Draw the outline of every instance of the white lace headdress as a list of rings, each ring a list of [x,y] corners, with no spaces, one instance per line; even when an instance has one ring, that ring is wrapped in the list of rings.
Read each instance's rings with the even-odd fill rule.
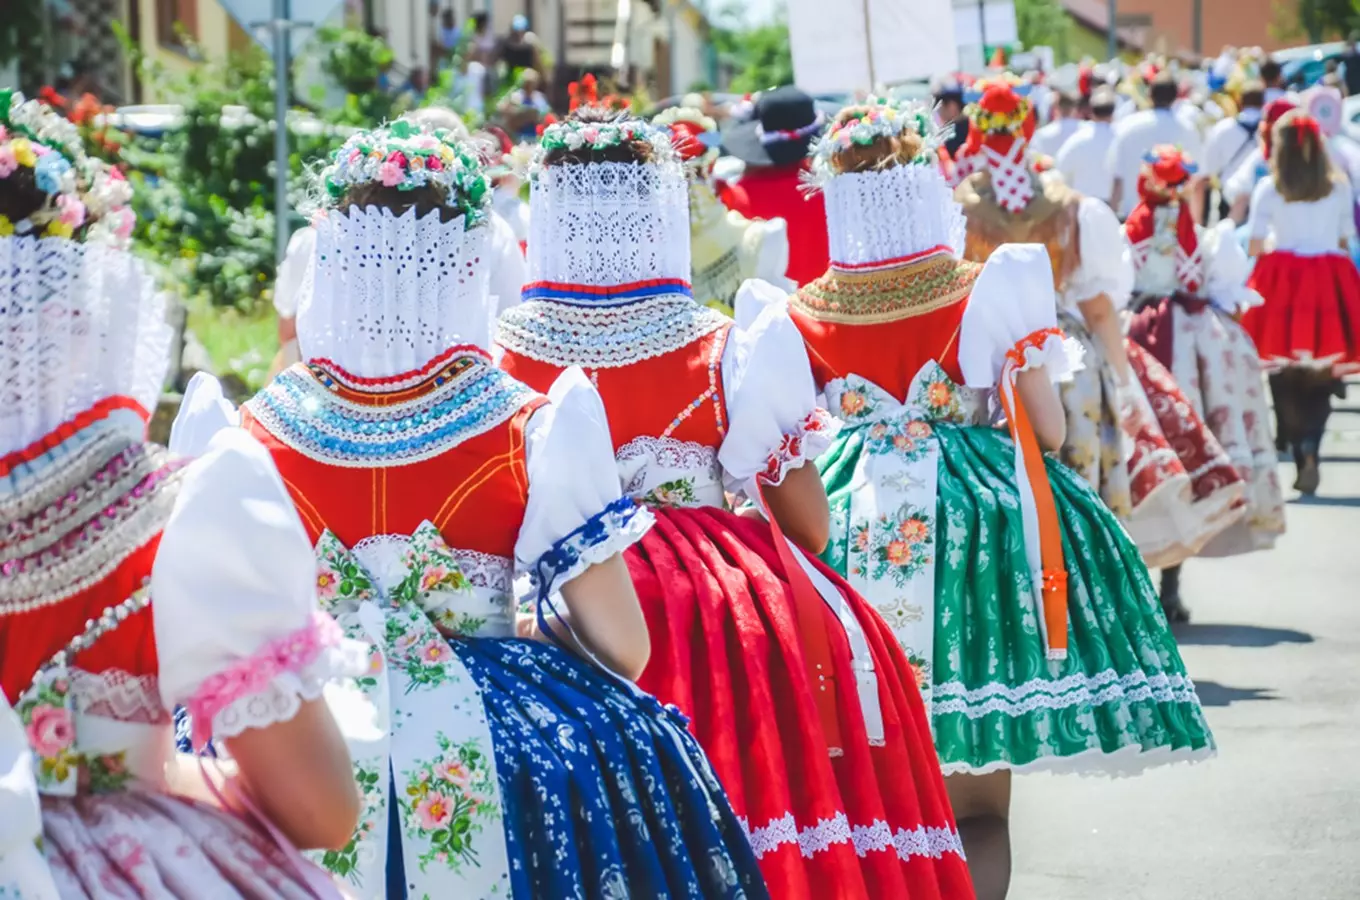
[[[466,228],[463,216],[442,223],[437,209],[420,218],[413,207],[399,216],[390,210],[372,207],[330,211],[316,221],[316,251],[301,293],[297,323],[299,348],[304,360],[326,360],[360,378],[388,378],[417,370],[455,344],[483,345],[490,328],[488,249],[489,230],[483,226]]]
[[[831,262],[834,267],[852,269],[889,263],[943,247],[958,257],[963,251],[967,223],[936,161],[939,136],[930,119],[929,109],[919,104],[901,106],[870,99],[857,117],[837,121],[813,148],[813,183],[819,185],[825,196]],[[921,135],[924,147],[913,161],[867,172],[841,173],[834,170],[833,155],[857,145],[866,146],[883,137],[894,137],[910,132]]]
[[[0,455],[27,449],[83,414],[102,406],[101,414],[122,414],[135,438],[142,438],[145,418],[155,409],[167,370],[172,333],[165,319],[165,302],[143,264],[126,251],[106,243],[29,235],[0,238]]]
[[[574,122],[551,126],[533,173],[528,254],[529,283],[524,299],[550,298],[566,302],[605,304],[689,288],[690,250],[687,182],[666,130],[628,119],[619,126],[592,126]],[[596,146],[611,138],[609,127],[622,127],[628,135],[646,138],[654,149],[651,163],[600,162],[541,165],[542,154],[554,138],[567,146]],[[562,135],[554,135],[551,128],[563,128]]]
[[[476,156],[449,132],[402,121],[351,136],[319,177],[333,206],[316,218],[317,245],[303,282],[297,320],[299,348],[304,359],[328,361],[351,375],[367,379],[387,379],[416,371],[455,345],[487,346],[493,313],[489,301],[489,230],[485,225],[491,190]],[[340,208],[351,189],[376,183],[396,191],[437,190],[450,221],[441,221],[441,209],[420,216],[414,204],[400,214],[375,205]]]

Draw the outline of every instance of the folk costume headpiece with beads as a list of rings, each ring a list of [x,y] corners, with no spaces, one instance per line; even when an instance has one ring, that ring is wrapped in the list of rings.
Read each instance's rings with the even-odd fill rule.
[[[1035,177],[1027,158],[1027,149],[1036,127],[1033,106],[1028,98],[1029,88],[1007,72],[1002,75],[977,82],[969,96],[970,102],[965,111],[970,123],[968,139],[960,150],[958,162],[960,177],[982,170],[990,171],[994,193],[1000,206],[1014,214],[1023,211],[1035,194]]]
[[[70,452],[82,435],[114,429],[128,440],[142,442],[150,412],[155,409],[168,363],[171,332],[165,321],[165,304],[146,268],[121,245],[133,223],[128,186],[120,174],[86,155],[74,127],[49,107],[8,91],[0,91],[0,212],[0,325],[0,497],[18,485],[28,467],[60,445]]]
[[[934,126],[929,109],[921,104],[899,105],[871,98],[868,102],[844,109],[812,150],[812,182],[824,192],[832,268],[849,273],[889,267],[939,252],[958,257],[962,252],[967,224],[938,165],[939,134]],[[920,149],[914,158],[867,171],[843,172],[836,166],[837,155],[857,147],[869,147],[882,138],[898,138],[905,134],[919,139]]]
[[[418,370],[452,346],[484,344],[490,328],[487,214],[492,190],[473,149],[455,140],[450,133],[402,121],[351,136],[318,176],[325,199],[313,223],[317,233],[315,254],[304,282],[297,323],[299,346],[304,359],[326,361],[361,379],[385,379]],[[351,200],[376,187],[389,189],[389,196],[434,200],[434,209],[412,204],[403,212],[393,212],[392,204],[359,206]]]
[[[1151,253],[1175,259],[1175,289],[1194,295],[1203,283],[1203,263],[1197,232],[1185,192],[1198,168],[1179,147],[1159,144],[1146,154],[1137,185],[1140,201],[1125,222],[1124,229],[1140,274]]]
[[[624,115],[605,122],[586,121],[573,116],[545,128],[531,169],[530,230],[527,252],[529,282],[522,293],[525,300],[546,299],[585,306],[622,304],[646,297],[690,294],[689,216],[685,175],[666,128]],[[640,142],[650,145],[650,162],[593,161],[544,164],[554,150],[567,153],[600,152]]]

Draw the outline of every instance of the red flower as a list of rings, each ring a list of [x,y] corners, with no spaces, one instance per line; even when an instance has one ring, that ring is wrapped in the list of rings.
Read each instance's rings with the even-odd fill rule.
[[[65,109],[67,105],[67,100],[50,85],[45,85],[39,89],[38,97],[41,101],[52,107],[59,109]]]

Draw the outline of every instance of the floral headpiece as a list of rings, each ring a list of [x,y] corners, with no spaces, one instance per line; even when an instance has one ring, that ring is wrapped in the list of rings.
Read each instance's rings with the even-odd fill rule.
[[[87,236],[97,224],[112,237],[125,239],[130,233],[135,220],[128,206],[132,193],[119,171],[85,155],[77,127],[49,106],[37,100],[26,100],[20,92],[0,89],[0,179],[8,179],[23,171],[31,172],[35,188],[46,197],[40,208],[16,223],[0,215],[0,236],[36,234],[42,237],[74,237],[76,230],[84,228]]]
[[[1198,171],[1198,167],[1179,147],[1171,145],[1159,145],[1144,155],[1144,171],[1159,183],[1170,188],[1181,186],[1191,178]]]
[[[919,135],[923,140],[922,150],[911,161],[913,165],[935,164],[938,159],[937,150],[942,140],[933,122],[929,108],[919,103],[896,104],[891,101],[870,97],[863,103],[849,107],[840,114],[830,127],[813,145],[810,152],[814,176],[819,181],[834,174],[831,161],[834,155],[855,146],[868,146],[878,139],[896,137],[909,132]]]
[[[716,122],[698,109],[691,107],[672,107],[661,112],[652,119],[654,125],[663,126],[669,129],[673,146],[683,162],[707,161],[716,156],[721,139]]]
[[[1002,133],[1017,135],[1024,129],[1032,111],[1032,106],[1027,96],[1029,88],[1012,75],[1007,73],[997,77],[979,80],[974,87],[974,95],[964,113],[983,135]]]
[[[490,200],[490,186],[476,155],[457,142],[451,133],[442,129],[429,129],[408,121],[400,120],[374,130],[356,133],[333,155],[331,163],[319,175],[331,201],[339,201],[352,186],[376,183],[403,191],[432,186],[442,190],[447,204],[462,213],[469,228],[484,220]]]
[[[663,162],[676,158],[669,130],[636,118],[621,118],[613,122],[585,122],[570,117],[545,126],[540,138],[533,168],[540,168],[547,153],[556,150],[576,151],[587,150],[602,151],[643,140],[652,146],[654,161]]]

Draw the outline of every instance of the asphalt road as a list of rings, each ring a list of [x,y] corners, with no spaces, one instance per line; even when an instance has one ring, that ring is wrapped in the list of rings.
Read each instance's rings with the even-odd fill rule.
[[[1347,404],[1333,416],[1323,451],[1322,486],[1316,499],[1300,499],[1288,489],[1288,532],[1273,551],[1225,560],[1192,560],[1184,569],[1181,588],[1195,621],[1176,630],[1218,743],[1220,756],[1205,763],[1156,769],[1136,778],[1118,780],[1036,775],[1016,780],[1012,823],[1015,863],[1012,900],[1360,900],[1360,385],[1352,384]],[[1293,481],[1293,465],[1280,465],[1285,488]]]

